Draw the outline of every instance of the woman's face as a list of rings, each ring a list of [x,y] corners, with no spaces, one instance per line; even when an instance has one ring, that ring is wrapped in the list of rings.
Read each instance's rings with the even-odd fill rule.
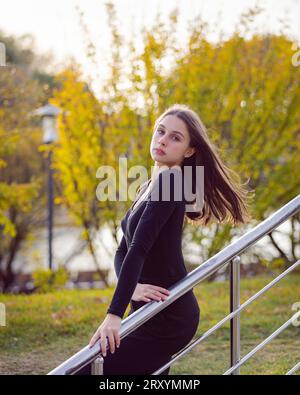
[[[153,134],[150,149],[151,156],[158,166],[165,165],[171,167],[171,166],[180,165],[185,157],[189,157],[195,152],[195,148],[190,147],[190,137],[185,123],[179,118],[174,115],[168,115],[161,120]]]

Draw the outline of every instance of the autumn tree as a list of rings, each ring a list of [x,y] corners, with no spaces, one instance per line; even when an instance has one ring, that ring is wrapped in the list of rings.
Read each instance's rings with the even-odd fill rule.
[[[30,112],[42,103],[49,90],[34,74],[35,70],[32,63],[35,58],[32,49],[27,49],[14,38],[9,38],[1,32],[0,41],[5,42],[7,51],[7,63],[5,67],[1,67],[0,78],[0,290],[8,292],[15,276],[14,264],[17,253],[25,240],[32,237],[32,231],[43,224],[45,220],[44,210],[45,206],[44,196],[43,159],[38,149],[41,139],[40,127],[32,122],[29,116]]]

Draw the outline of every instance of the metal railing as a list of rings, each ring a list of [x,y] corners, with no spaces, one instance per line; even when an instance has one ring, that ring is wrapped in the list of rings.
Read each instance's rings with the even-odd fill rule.
[[[198,338],[188,344],[167,363],[154,372],[153,376],[159,374],[174,363],[230,319],[230,331],[231,367],[223,374],[239,374],[239,367],[289,325],[299,316],[299,311],[276,331],[244,357],[240,360],[240,312],[299,265],[300,261],[295,263],[239,307],[240,273],[240,254],[300,211],[300,194],[285,205],[259,224],[216,254],[169,288],[170,293],[167,299],[163,301],[152,301],[143,306],[122,321],[120,331],[121,340],[140,326],[209,276],[229,263],[230,267],[230,314]],[[97,342],[91,349],[88,345],[47,374],[49,375],[74,374],[88,364],[92,364],[92,374],[103,374],[103,364],[104,360],[101,354],[100,342]],[[291,374],[300,368],[300,362],[290,370],[287,374]]]

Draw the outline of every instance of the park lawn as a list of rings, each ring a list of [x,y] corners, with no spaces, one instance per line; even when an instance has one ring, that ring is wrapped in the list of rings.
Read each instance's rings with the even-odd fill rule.
[[[103,290],[66,290],[45,294],[21,295],[0,295],[0,301],[6,305],[6,327],[0,327],[0,374],[45,374],[85,346],[104,318],[115,288],[108,288]],[[292,310],[293,303],[300,302],[300,274],[290,274],[241,313],[241,356],[243,356],[278,328],[296,312]],[[229,323],[226,323],[207,339],[200,343],[189,353],[172,365],[170,374],[191,374],[196,375],[221,374],[229,368],[230,355],[229,338]],[[240,374],[284,374],[300,360],[300,326],[292,325],[242,366]],[[228,312],[229,301],[228,282],[205,282],[193,288],[200,307],[201,317],[197,335],[199,336],[225,316]],[[246,300],[274,278],[260,275],[260,278],[241,279],[241,304]]]

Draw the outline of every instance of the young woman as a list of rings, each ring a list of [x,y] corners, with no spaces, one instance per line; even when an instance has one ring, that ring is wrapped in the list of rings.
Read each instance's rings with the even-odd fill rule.
[[[150,153],[155,163],[151,177],[141,188],[133,204],[121,221],[123,236],[115,255],[114,263],[118,281],[113,297],[105,318],[89,342],[91,347],[100,340],[104,361],[103,374],[150,374],[170,360],[172,356],[192,340],[198,328],[200,317],[200,309],[192,289],[120,341],[119,333],[122,319],[129,303],[133,312],[152,300],[163,301],[169,296],[168,288],[187,275],[181,248],[181,241],[184,219],[195,224],[208,224],[212,219],[221,222],[227,221],[234,224],[247,222],[250,218],[246,200],[248,191],[232,177],[238,175],[227,168],[218,155],[217,150],[209,140],[205,127],[196,113],[186,105],[175,104],[162,113],[155,123],[150,149]],[[200,211],[186,211],[186,203],[183,192],[181,201],[172,192],[174,185],[170,188],[170,199],[152,199],[152,193],[161,191],[164,184],[164,176],[176,169],[184,181],[185,173],[185,166],[204,166],[204,204]],[[195,193],[197,174],[194,170],[192,182]],[[80,374],[89,374],[90,366],[82,370]],[[161,374],[169,374],[169,367]]]

